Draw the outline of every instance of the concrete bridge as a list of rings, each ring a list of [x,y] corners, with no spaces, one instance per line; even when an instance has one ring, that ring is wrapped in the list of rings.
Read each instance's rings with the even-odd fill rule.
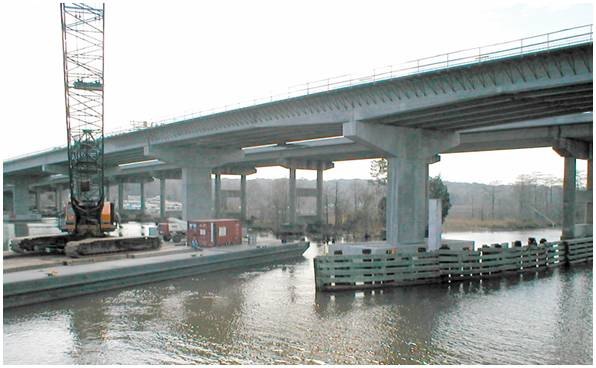
[[[280,166],[289,169],[289,221],[296,221],[296,198],[300,193],[317,197],[317,216],[322,217],[323,171],[333,167],[333,161],[385,157],[388,161],[387,241],[393,244],[416,245],[424,243],[427,220],[427,191],[428,165],[437,162],[441,153],[467,152],[540,147],[552,147],[565,158],[565,210],[563,236],[572,236],[574,220],[571,215],[575,205],[575,159],[587,159],[591,203],[593,65],[591,25],[510,42],[417,60],[406,68],[380,72],[364,79],[337,82],[332,80],[308,86],[304,95],[177,121],[140,130],[107,136],[105,140],[105,173],[108,181],[119,185],[118,207],[122,208],[122,182],[161,179],[162,216],[164,212],[165,179],[183,178],[184,217],[188,219],[218,216],[222,198],[220,174],[236,174],[241,176],[241,188],[235,195],[240,196],[243,210],[246,202],[246,176],[256,172],[257,167]],[[27,217],[28,209],[24,204],[30,188],[57,187],[67,182],[67,149],[63,147],[4,161],[4,182],[13,184],[15,217]],[[302,193],[296,187],[296,169],[317,170],[317,190]],[[215,174],[215,197],[212,192],[212,174]]]

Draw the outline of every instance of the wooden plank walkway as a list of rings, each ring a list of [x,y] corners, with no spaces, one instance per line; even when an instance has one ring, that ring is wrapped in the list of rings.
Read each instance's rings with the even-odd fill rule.
[[[384,254],[340,255],[317,256],[314,260],[316,290],[325,291],[375,288],[419,284],[446,283],[474,279],[497,277],[513,274],[540,271],[559,266],[593,261],[593,238],[585,238],[522,246],[507,247],[502,245],[486,246],[476,250],[460,250],[440,249],[434,252]]]

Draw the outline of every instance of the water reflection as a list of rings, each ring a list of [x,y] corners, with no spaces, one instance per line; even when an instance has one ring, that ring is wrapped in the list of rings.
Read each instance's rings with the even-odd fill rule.
[[[320,249],[312,246],[304,258],[269,266],[221,272],[146,285],[6,311],[4,315],[4,363],[81,363],[168,364],[221,363],[238,364],[261,363],[293,364],[297,363],[374,364],[426,363],[507,364],[549,363],[590,364],[592,360],[592,270],[589,266],[493,279],[469,281],[444,285],[415,286],[392,289],[327,293],[315,292],[312,258]]]

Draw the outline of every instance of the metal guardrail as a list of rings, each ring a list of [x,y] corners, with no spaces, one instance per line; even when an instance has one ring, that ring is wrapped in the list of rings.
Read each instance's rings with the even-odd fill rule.
[[[115,136],[131,132],[224,112],[292,98],[306,96],[317,93],[327,92],[390,79],[466,65],[478,64],[490,61],[581,44],[593,42],[593,24],[588,24],[519,39],[455,51],[409,61],[399,65],[391,65],[373,69],[372,73],[352,74],[347,74],[309,82],[289,87],[286,91],[263,97],[182,115],[173,116],[159,119],[151,123],[147,123],[145,127],[126,127],[109,132],[106,137]],[[11,158],[7,161],[64,148],[66,145]]]
[[[591,42],[593,37],[592,24],[589,24],[509,41],[486,45],[412,60],[396,66],[392,65],[373,69],[372,73],[352,74],[342,75],[305,83],[289,87],[287,91],[265,97],[209,109],[193,113],[160,119],[152,123],[151,126],[156,126],[246,107],[297,97],[382,81],[389,79],[465,65],[470,65],[515,56]]]

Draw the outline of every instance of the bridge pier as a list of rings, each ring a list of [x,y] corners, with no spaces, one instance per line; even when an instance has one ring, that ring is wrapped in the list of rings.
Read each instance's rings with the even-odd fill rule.
[[[428,209],[428,165],[438,161],[438,153],[442,152],[459,144],[459,134],[450,132],[436,131],[398,127],[374,124],[354,120],[343,125],[343,136],[378,151],[380,155],[386,157],[388,163],[387,174],[386,229],[386,238],[388,244],[402,248],[408,248],[427,247]]]
[[[583,159],[592,160],[592,147],[587,142],[570,139],[561,138],[556,140],[553,145],[553,149],[564,158],[563,198],[563,218],[561,240],[570,239],[576,237],[576,159]],[[588,168],[588,175],[589,177],[587,185],[591,187],[591,168]],[[588,166],[591,164],[588,161]]]
[[[41,213],[41,190],[39,189],[35,189],[34,192],[35,208],[38,213]]]
[[[104,193],[104,200],[108,202],[110,202],[111,198],[110,191],[110,183],[108,179],[104,179],[105,184]]]
[[[288,202],[286,222],[294,224],[298,223],[298,198],[303,197],[315,197],[316,201],[315,217],[315,222],[323,222],[323,184],[324,186],[323,171],[335,167],[332,161],[311,160],[289,159],[281,165],[289,169]],[[297,188],[296,169],[307,170],[317,170],[316,188]]]
[[[318,222],[323,223],[323,169],[321,167],[317,169],[316,192],[317,190],[316,203],[316,218]]]
[[[55,205],[57,212],[60,212],[62,209],[62,201],[63,187],[60,185],[56,185],[55,192]]]
[[[165,219],[166,217],[166,180],[168,180],[164,177],[160,177],[160,219]]]
[[[214,216],[216,218],[220,218],[221,216],[221,209],[222,205],[221,196],[221,174],[219,173],[215,173],[214,178]]]
[[[214,209],[214,204],[211,174],[214,169],[230,162],[237,162],[242,160],[244,154],[241,149],[230,150],[199,148],[178,148],[155,145],[149,145],[144,148],[145,155],[157,158],[161,161],[177,164],[182,163],[181,167],[182,175],[183,219],[188,220],[206,219],[213,217]]]
[[[593,191],[593,186],[592,175],[593,167],[592,158],[587,159],[587,174],[586,189],[592,198],[592,201],[586,202],[585,215],[586,223],[593,224],[593,199],[592,195]]]
[[[118,203],[117,208],[121,215],[123,214],[124,208],[123,204],[124,198],[124,187],[125,183],[123,181],[119,181],[118,184]]]
[[[145,193],[144,182],[142,179],[139,184],[140,192],[140,210],[142,215],[146,214],[145,213],[146,206],[145,199]]]
[[[256,173],[256,167],[225,167],[223,168],[218,168],[214,170],[215,177],[214,178],[214,212],[216,217],[228,216],[222,212],[228,198],[240,198],[240,211],[236,214],[242,222],[245,222],[247,217],[247,184],[246,179],[247,175]],[[222,190],[221,175],[240,175],[240,190]]]
[[[428,178],[427,173],[428,165],[425,160],[418,160],[395,158],[387,158],[388,164],[387,198],[386,217],[387,241],[391,244],[398,244],[402,246],[424,246],[425,241],[426,219],[426,204],[428,200],[426,190]]]
[[[211,169],[204,167],[182,167],[182,179],[183,183],[182,187],[183,207],[183,220],[189,220],[205,219],[213,217],[212,183],[211,185]]]
[[[32,214],[29,209],[30,201],[28,185],[30,183],[24,182],[17,182],[14,187],[13,196],[13,208],[16,219],[23,218],[29,218]]]
[[[246,174],[241,174],[240,185],[240,221],[245,222],[247,218],[246,216],[247,212],[247,195],[246,191],[247,187]]]
[[[569,239],[574,237],[575,217],[576,185],[576,159],[573,157],[564,157],[564,168],[563,191],[563,210],[562,239]]]
[[[291,224],[295,224],[297,216],[296,215],[296,206],[297,202],[296,189],[296,168],[289,168],[289,182],[288,205],[288,216],[287,221]]]

